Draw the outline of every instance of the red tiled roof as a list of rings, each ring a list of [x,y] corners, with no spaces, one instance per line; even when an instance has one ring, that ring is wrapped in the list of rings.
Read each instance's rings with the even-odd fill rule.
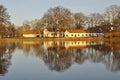
[[[30,30],[23,32],[23,34],[40,34],[41,32],[33,30]]]
[[[88,33],[88,30],[84,29],[68,29],[67,31],[71,33]]]

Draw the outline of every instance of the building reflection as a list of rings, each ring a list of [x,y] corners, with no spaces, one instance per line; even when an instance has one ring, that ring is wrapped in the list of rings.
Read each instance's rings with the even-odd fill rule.
[[[84,47],[82,48],[93,45],[103,44],[103,42],[93,42],[79,41],[66,41],[62,42],[56,41],[45,41],[44,44],[44,49],[48,49],[50,47],[54,47],[59,46],[59,47],[63,46],[67,49],[69,48],[82,47],[80,48]]]
[[[101,63],[105,65],[108,70],[113,71],[120,71],[120,43],[102,42],[93,42],[77,41],[67,41],[63,42],[53,41],[45,41],[43,42],[31,43],[31,44],[24,42],[23,45],[23,49],[26,55],[31,55],[31,54],[37,57],[38,57],[43,60],[48,68],[53,71],[57,71],[59,72],[64,71],[70,68],[73,63],[84,64],[84,61],[89,61],[93,63]]]
[[[75,63],[79,64],[80,65],[84,64],[85,61],[88,61],[94,63],[101,63],[105,65],[106,69],[111,71],[114,72],[120,71],[120,42],[100,42],[94,42],[76,41],[68,41],[60,42],[52,41],[36,42],[28,41],[26,42],[0,42],[0,74],[1,76],[5,75],[8,71],[8,69],[11,64],[12,53],[14,53],[14,51],[19,49],[23,51],[26,56],[30,56],[28,55],[34,56],[43,60],[45,64],[48,68],[48,69],[53,71],[62,72],[67,70]]]

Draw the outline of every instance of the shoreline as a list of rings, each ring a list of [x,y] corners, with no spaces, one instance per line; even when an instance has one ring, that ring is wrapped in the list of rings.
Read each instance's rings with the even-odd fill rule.
[[[107,38],[101,37],[88,37],[86,38],[0,38],[0,40],[1,42],[6,41],[10,42],[11,41],[15,42],[18,41],[95,41],[93,42],[105,41],[116,42],[120,42],[120,37]]]

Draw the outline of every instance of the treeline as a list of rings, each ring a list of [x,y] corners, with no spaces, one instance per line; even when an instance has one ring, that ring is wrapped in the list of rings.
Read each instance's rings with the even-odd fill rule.
[[[41,19],[38,19],[40,18],[30,21],[24,21],[22,25],[23,26],[13,26],[15,25],[10,22],[10,16],[9,16],[6,8],[2,5],[0,5],[0,33],[2,37],[6,37],[7,34],[7,37],[16,37],[14,36],[21,37],[23,33],[40,33],[42,32],[44,28],[50,28],[56,30],[57,30],[58,27],[60,30],[64,29],[73,28],[77,29],[86,28],[90,31],[93,32],[105,32],[103,33],[110,32],[111,30],[111,26],[116,28],[116,30],[120,28],[120,6],[118,5],[112,5],[106,8],[104,12],[105,13],[99,14],[101,13],[92,13],[89,15],[85,15],[85,14],[81,12],[75,13],[72,12],[68,9],[60,6],[52,8],[49,8],[46,13],[45,13]],[[8,35],[9,33],[9,36]]]
[[[11,23],[10,18],[10,16],[7,11],[7,7],[6,9],[3,5],[0,5],[0,38],[7,37],[11,37],[9,36],[13,37],[15,34],[16,29],[13,23]]]

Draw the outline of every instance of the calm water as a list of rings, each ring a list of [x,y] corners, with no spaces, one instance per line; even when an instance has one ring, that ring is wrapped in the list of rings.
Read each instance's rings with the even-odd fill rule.
[[[22,42],[1,42],[0,45],[0,80],[120,80],[120,44],[119,42],[115,43],[109,42],[92,42],[78,41],[74,42],[74,41],[57,42],[53,41],[40,42],[28,41],[30,42],[24,41]]]

